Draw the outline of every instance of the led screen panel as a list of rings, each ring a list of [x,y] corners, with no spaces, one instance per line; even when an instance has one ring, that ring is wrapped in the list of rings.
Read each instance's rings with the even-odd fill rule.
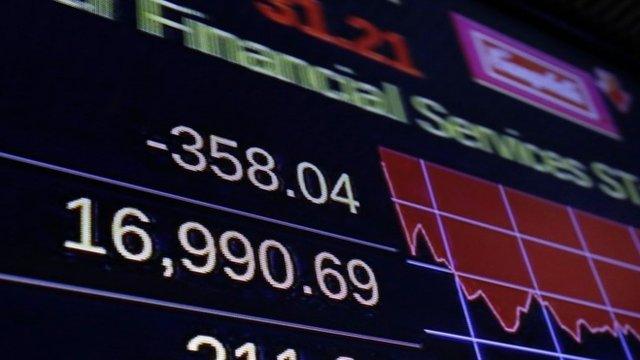
[[[481,359],[634,359],[640,356],[640,195],[638,79],[633,67],[605,56],[592,44],[478,1],[439,1],[223,0],[9,0],[0,14],[5,42],[0,60],[0,113],[4,118],[0,139],[0,177],[2,184],[0,275],[0,321],[5,328],[0,353],[15,359],[258,359],[262,360]]]

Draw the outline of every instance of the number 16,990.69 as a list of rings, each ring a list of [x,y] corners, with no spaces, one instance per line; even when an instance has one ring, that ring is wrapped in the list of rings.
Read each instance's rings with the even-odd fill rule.
[[[173,264],[180,264],[180,269],[196,275],[206,275],[218,272],[220,268],[229,280],[242,283],[253,283],[261,277],[276,291],[293,291],[300,290],[306,296],[313,296],[314,290],[310,285],[306,285],[301,269],[295,265],[305,260],[300,259],[284,244],[274,239],[267,239],[255,244],[242,232],[231,230],[221,232],[219,236],[215,236],[208,227],[198,222],[190,221],[183,222],[175,231],[180,248],[178,258],[173,258],[167,254],[160,254],[159,250],[166,247],[156,243],[157,239],[153,232],[159,225],[153,223],[150,216],[138,208],[124,207],[109,216],[111,227],[110,239],[118,256],[131,263],[151,263],[160,258],[164,269],[163,277],[172,278],[177,268]],[[351,299],[363,306],[372,307],[380,302],[379,287],[373,269],[361,259],[341,260],[338,256],[326,251],[321,251],[314,255],[312,270],[317,288],[322,295],[334,301],[342,302]],[[78,252],[95,255],[107,255],[102,231],[94,231],[99,214],[93,201],[86,197],[67,202],[67,209],[79,213],[79,239],[64,242],[64,248]]]

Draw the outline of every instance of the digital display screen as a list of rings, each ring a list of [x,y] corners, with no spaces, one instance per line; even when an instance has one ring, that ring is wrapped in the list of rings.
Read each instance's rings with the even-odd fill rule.
[[[0,175],[2,190],[0,273],[0,353],[6,359],[418,360],[422,359],[640,359],[640,168],[639,81],[627,64],[602,57],[591,45],[481,1],[465,0],[7,0],[0,18],[5,39],[0,65]]]

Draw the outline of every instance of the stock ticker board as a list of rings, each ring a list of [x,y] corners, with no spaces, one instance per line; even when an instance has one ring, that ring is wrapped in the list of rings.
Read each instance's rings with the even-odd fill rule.
[[[7,0],[0,15],[3,43],[0,59],[0,178],[2,182],[0,277],[1,359],[409,360],[418,359],[640,359],[640,117],[638,76],[581,42],[480,1],[446,0]]]

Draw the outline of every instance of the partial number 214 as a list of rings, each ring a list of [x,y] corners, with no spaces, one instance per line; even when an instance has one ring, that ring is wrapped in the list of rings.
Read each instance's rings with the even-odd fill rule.
[[[213,360],[228,360],[227,350],[224,344],[217,339],[213,337],[203,335],[199,335],[192,338],[187,345],[187,350],[191,352],[209,351],[213,350]],[[233,351],[235,357],[239,359],[254,360],[263,359],[259,354],[258,348],[255,343],[248,342]],[[293,349],[288,349],[277,355],[276,360],[300,360],[300,358],[297,351]],[[340,356],[335,359],[338,360],[354,360],[352,357]]]

